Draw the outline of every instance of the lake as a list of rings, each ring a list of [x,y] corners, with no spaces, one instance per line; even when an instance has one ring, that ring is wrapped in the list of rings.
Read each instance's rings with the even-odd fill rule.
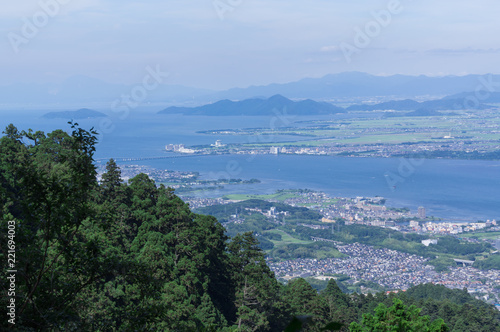
[[[230,178],[261,179],[261,184],[226,186],[223,190],[202,192],[196,195],[212,196],[233,193],[271,193],[278,189],[295,188],[305,188],[323,191],[333,196],[349,197],[362,196],[382,196],[388,198],[387,205],[397,207],[410,207],[414,213],[419,206],[425,206],[428,215],[449,219],[470,221],[492,219],[500,219],[500,161],[430,160],[407,160],[395,158],[352,158],[317,156],[262,155],[258,156],[240,155],[224,155],[220,156],[196,156],[151,160],[130,163],[148,165],[156,168],[183,171],[198,171],[206,179]],[[273,136],[242,136],[208,135],[196,133],[201,130],[254,128],[263,127],[296,126],[298,121],[316,119],[331,119],[333,116],[313,117],[289,117],[285,114],[277,114],[267,117],[221,117],[166,115],[158,115],[146,108],[143,112],[137,111],[121,119],[116,115],[111,118],[112,125],[110,130],[97,119],[78,121],[86,130],[93,126],[102,132],[95,157],[101,159],[132,157],[152,157],[165,155],[164,146],[169,143],[192,145],[209,144],[219,139],[224,143],[266,142],[288,141],[297,137]],[[69,130],[66,119],[45,120],[39,117],[47,110],[31,111],[28,115],[3,112],[0,124],[3,128],[12,121],[20,130],[30,128],[47,131],[57,128]]]

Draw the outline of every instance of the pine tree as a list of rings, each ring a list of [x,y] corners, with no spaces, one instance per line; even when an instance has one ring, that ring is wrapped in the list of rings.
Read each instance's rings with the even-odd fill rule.
[[[290,304],[295,316],[310,316],[312,319],[312,324],[308,324],[307,331],[317,331],[321,325],[321,327],[328,323],[328,308],[327,303],[323,297],[319,296],[316,290],[303,278],[298,278],[290,281],[286,288],[286,301]]]
[[[329,279],[327,286],[320,294],[325,300],[328,308],[328,319],[332,321],[334,320],[342,323],[346,326],[357,319],[358,317],[349,296],[343,293],[339,287],[334,279]]]
[[[269,318],[275,310],[274,306],[279,288],[274,275],[266,264],[264,254],[258,245],[258,241],[253,236],[251,231],[243,234],[239,234],[232,239],[228,246],[228,250],[230,256],[229,260],[232,270],[234,286],[236,290],[235,299],[236,315],[236,319],[235,323],[239,330],[244,331],[268,330],[270,326]]]

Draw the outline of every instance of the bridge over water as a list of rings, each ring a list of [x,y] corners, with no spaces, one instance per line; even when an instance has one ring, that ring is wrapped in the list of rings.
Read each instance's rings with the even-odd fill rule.
[[[191,157],[208,156],[205,154],[191,154],[189,155],[174,155],[164,156],[146,157],[142,157],[120,158],[103,158],[95,159],[96,163],[105,163],[109,161],[111,159],[115,160],[115,162],[124,162],[139,161],[154,160],[165,159],[169,159],[186,158]]]

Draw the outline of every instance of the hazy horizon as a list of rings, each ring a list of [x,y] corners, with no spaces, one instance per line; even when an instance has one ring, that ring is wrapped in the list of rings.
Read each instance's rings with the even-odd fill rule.
[[[0,86],[16,83],[59,83],[72,76],[83,75],[111,83],[134,84],[142,80],[147,66],[160,68],[171,75],[162,83],[217,90],[296,81],[308,77],[316,78],[331,74],[355,71],[384,76],[396,74],[437,76],[497,73],[496,66],[500,49],[490,45],[500,45],[496,13],[500,3],[491,0],[475,2],[445,0],[441,2],[400,0],[346,2],[317,0],[305,3],[297,1],[277,1],[273,2],[234,0],[193,1],[189,7],[182,1],[138,3],[134,1],[70,0],[31,0],[20,3],[3,3],[0,27],[0,50]]]
[[[312,77],[314,76],[305,76],[289,81],[272,81],[268,83],[258,84],[250,83],[246,85],[236,86],[232,86],[225,88],[219,88],[217,89],[209,87],[203,87],[194,85],[190,85],[164,82],[164,85],[180,86],[183,87],[204,90],[210,90],[214,92],[221,92],[233,89],[244,89],[252,87],[273,85],[274,84],[285,84],[297,82],[306,79],[318,79],[332,75],[338,75],[356,73],[371,75],[377,77],[405,76],[414,77],[421,77],[423,76],[431,78],[454,77],[464,77],[474,75],[482,76],[487,75],[500,75],[499,73],[493,72],[478,73],[456,74],[437,75],[421,74],[416,74],[414,75],[397,73],[391,74],[376,74],[358,71],[344,71],[346,72],[327,73],[323,75]],[[108,81],[97,77],[89,76],[82,74],[71,75],[58,81],[48,82],[36,82],[32,81],[20,82],[16,82],[8,84],[0,84],[0,86],[9,86],[18,84],[37,85],[61,85],[70,80],[75,79],[84,79],[97,80],[103,83],[128,86],[142,83],[139,81],[129,83]]]

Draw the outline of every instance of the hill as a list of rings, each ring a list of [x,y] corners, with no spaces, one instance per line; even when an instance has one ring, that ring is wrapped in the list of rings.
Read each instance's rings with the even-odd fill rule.
[[[388,116],[432,116],[443,115],[437,111],[452,110],[477,109],[486,109],[492,107],[482,103],[477,104],[472,104],[465,98],[445,98],[420,102],[411,99],[397,100],[374,104],[358,104],[349,106],[345,109],[326,102],[319,102],[309,99],[298,101],[293,101],[280,95],[275,95],[267,99],[257,98],[247,99],[239,101],[233,101],[226,99],[218,101],[214,103],[196,107],[181,107],[175,106],[169,107],[157,113],[160,114],[173,114],[196,115],[221,116],[256,116],[271,115],[277,112],[285,113],[285,109],[287,115],[326,115],[339,113],[343,113],[347,111],[382,111],[386,110],[403,111],[415,111],[410,113],[394,114]]]
[[[404,112],[396,112],[388,113],[384,116],[389,117],[416,117],[423,116],[421,117],[432,116],[441,116],[444,114],[440,112],[433,109],[424,108],[420,108],[416,110],[415,111],[403,113]]]
[[[283,113],[286,109],[286,114],[291,115],[325,115],[345,112],[344,109],[325,102],[317,102],[309,99],[295,102],[280,95],[275,95],[267,99],[261,99],[257,98],[238,101],[222,100],[215,103],[197,107],[190,108],[186,107],[170,107],[157,113],[160,114],[169,114],[180,113],[188,115],[232,116],[239,115],[255,116],[272,115],[276,112]]]
[[[107,115],[103,113],[93,110],[85,108],[84,108],[74,111],[70,111],[52,112],[44,114],[42,117],[48,119],[54,119],[59,118],[71,120],[72,119],[87,119],[92,118],[107,117]]]
[[[464,99],[469,97],[472,98],[476,98],[484,103],[500,103],[500,92],[496,92],[496,91],[491,92],[487,91],[489,92],[484,94],[484,99],[481,95],[480,98],[477,97],[475,92],[465,92],[457,94],[451,95],[444,98],[446,99]]]

